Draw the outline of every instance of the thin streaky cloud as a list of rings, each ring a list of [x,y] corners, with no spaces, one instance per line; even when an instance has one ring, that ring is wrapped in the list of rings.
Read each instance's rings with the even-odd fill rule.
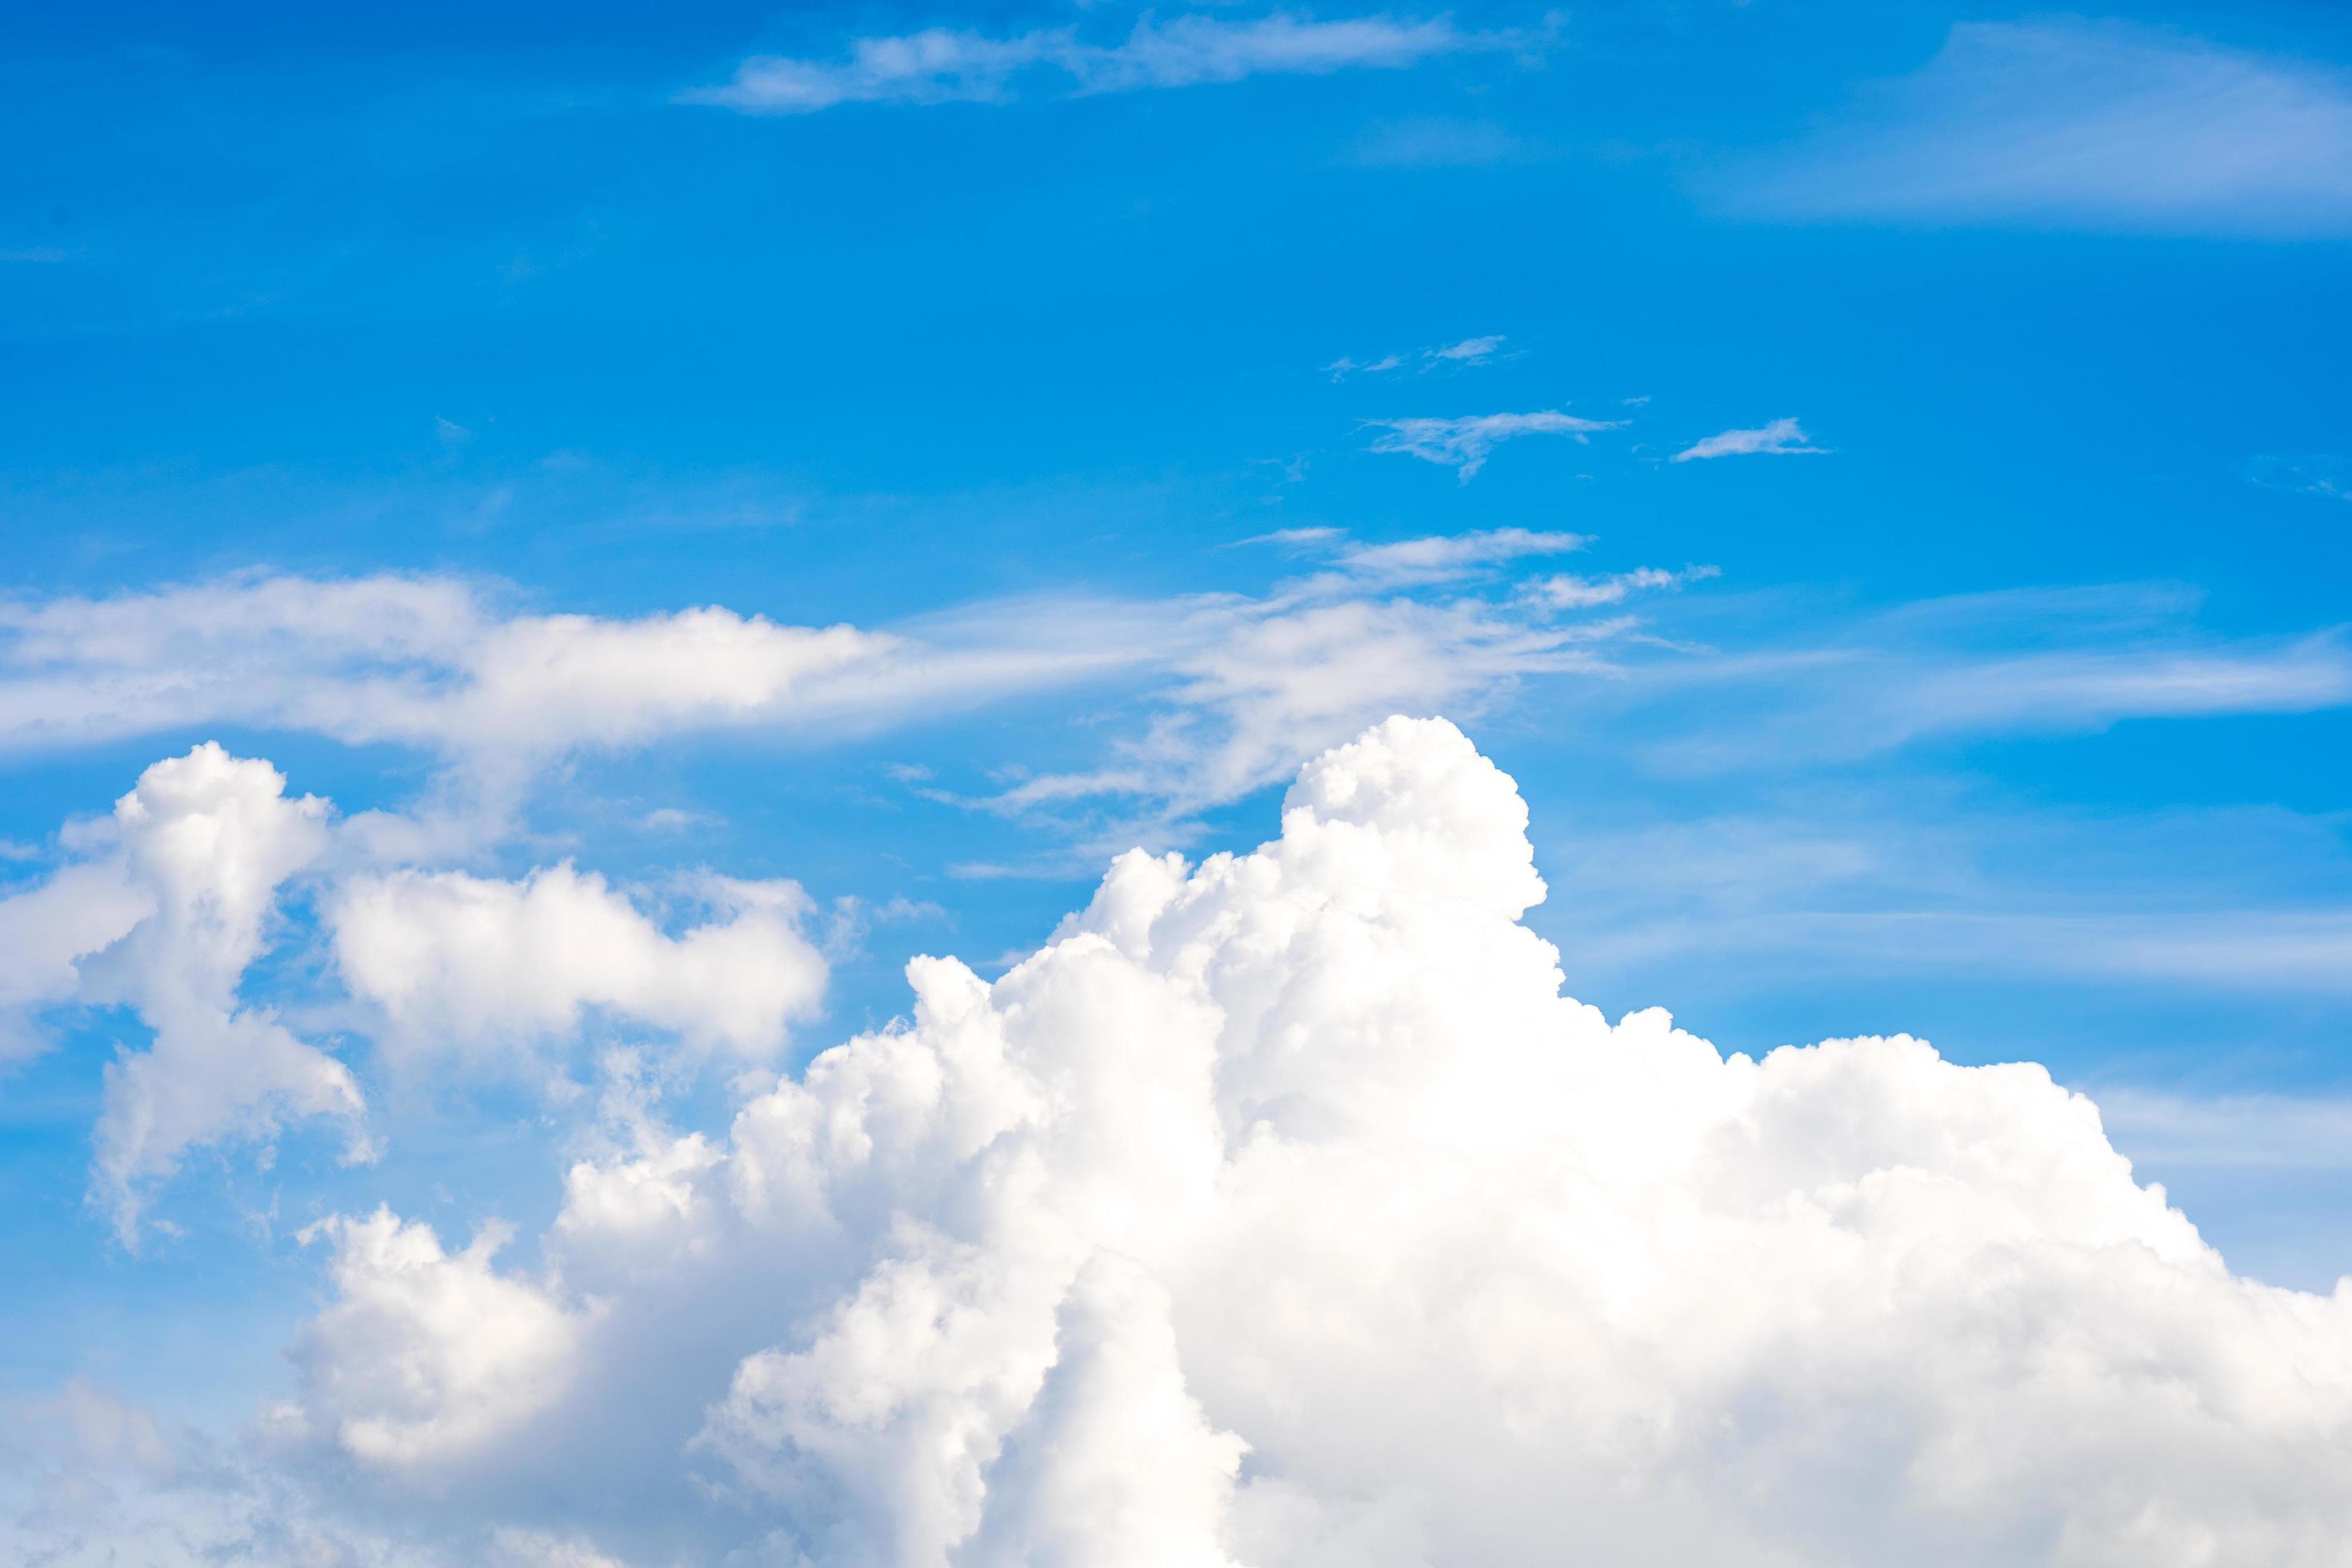
[[[1277,530],[1229,542],[1228,548],[1264,544],[1271,544],[1288,549],[1298,549],[1328,544],[1345,537],[1345,531],[1335,526],[1309,526]]]
[[[1455,417],[1420,417],[1368,421],[1368,425],[1384,431],[1369,447],[1371,452],[1404,455],[1455,468],[1459,481],[1466,483],[1481,470],[1490,454],[1504,442],[1534,435],[1563,436],[1585,445],[1591,434],[1622,427],[1628,422],[1591,420],[1555,409]]]
[[[2352,501],[2352,459],[2330,453],[2291,458],[2272,456],[2258,457],[2248,466],[2247,479],[2262,488],[2326,500]]]
[[[1493,356],[1506,340],[1503,334],[1491,334],[1465,340],[1451,345],[1427,351],[1427,357],[1435,361],[1464,363],[1473,363],[1484,360]]]
[[[1491,363],[1497,358],[1517,357],[1498,354],[1507,336],[1499,333],[1470,337],[1452,343],[1430,346],[1405,352],[1386,353],[1366,361],[1345,355],[1319,368],[1335,383],[1354,375],[1380,375],[1396,372],[1412,363],[1423,372],[1448,367],[1465,367]]]
[[[1650,752],[1653,763],[1674,770],[1792,766],[1801,759],[1860,759],[1925,742],[1962,742],[1985,736],[2091,732],[2126,721],[2313,712],[2352,707],[2352,648],[2341,629],[2288,637],[2218,637],[2200,632],[2189,618],[2195,599],[2170,584],[2126,584],[2093,588],[2013,591],[1925,600],[1879,614],[1830,636],[1803,636],[1726,657],[1652,668],[1650,680],[1729,685],[1746,691],[1734,718],[1717,709]]]
[[[948,28],[853,39],[844,59],[759,56],[744,60],[728,83],[684,94],[687,100],[769,115],[806,113],[851,103],[919,104],[1006,100],[1023,76],[1052,79],[1064,95],[1076,96],[1234,82],[1258,75],[1323,75],[1349,69],[1408,68],[1435,57],[1528,46],[1523,34],[1463,32],[1444,17],[1418,21],[1379,16],[1318,21],[1277,14],[1243,21],[1189,15],[1163,24],[1146,16],[1119,44],[1086,42],[1075,27],[1043,29],[1004,37]]]
[[[1775,418],[1759,428],[1734,428],[1698,440],[1669,458],[1674,463],[1748,455],[1822,455],[1829,449],[1810,444],[1810,440],[1794,417]]]
[[[788,625],[713,605],[627,618],[514,612],[465,579],[388,576],[338,580],[246,576],[106,598],[0,602],[0,752],[20,756],[223,725],[412,749],[438,763],[435,791],[410,814],[372,813],[337,841],[353,861],[462,858],[507,829],[542,774],[576,754],[614,755],[698,735],[759,732],[813,744],[919,725],[1004,698],[1095,686],[1142,701],[1157,738],[1114,742],[1115,769],[1148,777],[1180,814],[1276,777],[1333,736],[1400,706],[1472,708],[1521,677],[1595,668],[1594,644],[1623,635],[1623,626],[1561,623],[1557,608],[1535,600],[1416,593],[1496,574],[1514,561],[1582,548],[1576,534],[1507,529],[1354,546],[1334,531],[1288,530],[1264,542],[1330,555],[1333,566],[1260,596],[1215,593],[1153,600],[1030,596],[981,602],[877,629]],[[29,1002],[55,989],[37,973],[22,986]],[[1020,801],[1032,807],[1063,796],[1037,785]],[[1152,832],[1177,832],[1168,813],[1146,814]],[[6,966],[0,963],[0,1013],[7,1008]]]
[[[1866,95],[1846,120],[1819,138],[1748,166],[1717,192],[1731,211],[1767,217],[2282,237],[2352,233],[2352,74],[2335,66],[2242,50],[2166,29],[2118,22],[2064,21],[1959,25],[1924,69]]]
[[[2352,1100],[2338,1095],[2224,1094],[2207,1097],[2141,1089],[2106,1088],[2097,1093],[2103,1121],[2117,1144],[2137,1160],[2179,1169],[2273,1169],[2332,1171],[2352,1170]]]
[[[2019,909],[1948,910],[1888,906],[1859,910],[1774,909],[1620,919],[1580,940],[1578,951],[1594,964],[1624,964],[1699,953],[1727,963],[1735,955],[1829,972],[1886,973],[1945,970],[1969,973],[2126,980],[2141,988],[2323,997],[2352,994],[2352,909],[2210,910],[2154,916],[2109,911],[2054,914]]]
[[[1715,578],[1720,574],[1719,567],[1700,564],[1675,572],[1648,566],[1598,577],[1563,574],[1529,583],[1523,591],[1527,596],[1558,609],[1591,608],[1621,603],[1636,593],[1677,590],[1690,583]]]
[[[1351,576],[1379,582],[1436,581],[1519,560],[1580,552],[1591,545],[1591,536],[1559,531],[1533,531],[1514,527],[1442,536],[1424,537],[1382,544],[1349,546],[1338,553],[1338,564]]]
[[[1359,361],[1349,356],[1343,356],[1320,368],[1334,383],[1352,374],[1381,374],[1399,369],[1406,363],[1406,357],[1399,353],[1389,353],[1369,361]]]

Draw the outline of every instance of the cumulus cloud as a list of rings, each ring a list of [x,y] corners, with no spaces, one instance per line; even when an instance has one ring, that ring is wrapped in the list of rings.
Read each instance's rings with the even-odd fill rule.
[[[772,1056],[783,1046],[789,1023],[814,1011],[823,994],[828,965],[800,931],[811,902],[797,884],[706,879],[698,891],[714,917],[673,937],[598,876],[564,863],[512,881],[413,870],[351,878],[339,886],[327,914],[339,969],[353,994],[381,1011],[378,1038],[414,1057],[499,1045],[524,1047],[575,1034],[591,1008],[752,1058]]]
[[[278,918],[285,884],[306,872],[323,883],[319,922],[352,1002],[331,1005],[362,1025],[394,1067],[524,1063],[574,1044],[590,1015],[690,1047],[763,1060],[782,1051],[790,1025],[818,1008],[829,963],[803,931],[814,907],[797,883],[696,875],[677,883],[668,904],[688,919],[674,934],[598,876],[562,863],[513,881],[413,868],[331,874],[332,809],[319,796],[290,797],[277,769],[208,742],[149,767],[107,820],[73,826],[66,837],[84,857],[0,903],[0,1062],[40,1048],[42,1010],[68,1003],[128,1006],[152,1034],[142,1049],[123,1044],[105,1069],[103,1103],[93,1134],[92,1197],[110,1210],[121,1240],[135,1247],[148,1198],[196,1146],[269,1141],[289,1122],[325,1116],[346,1124],[348,1160],[373,1157],[361,1127],[363,1096],[351,1070],[242,994],[247,971],[267,952],[301,953],[310,935]]]
[[[0,1069],[38,1052],[46,1044],[35,1020],[39,1008],[74,997],[81,984],[77,962],[114,943],[152,910],[148,897],[130,881],[118,862],[68,865],[31,886],[0,898]]]
[[[2352,75],[2326,65],[2228,47],[2167,29],[2108,20],[1958,24],[1933,61],[1914,76],[1878,89],[1816,141],[1743,172],[1724,197],[1735,208],[1775,216],[1972,224],[2026,224],[2139,231],[2284,236],[2342,234],[2352,227]]]
[[[1465,483],[1476,475],[1493,450],[1504,442],[1533,435],[1562,435],[1585,445],[1591,433],[1623,427],[1625,421],[1595,421],[1553,410],[1517,414],[1498,414],[1452,418],[1419,417],[1368,422],[1386,432],[1372,442],[1370,451],[1406,455],[1456,468],[1458,479]]]
[[[2107,1143],[2096,1108],[2029,1064],[1963,1068],[1901,1036],[1727,1057],[1652,1009],[1612,1022],[1562,994],[1562,956],[1521,922],[1543,894],[1515,786],[1447,723],[1393,719],[1311,763],[1284,799],[1281,837],[1247,855],[1120,857],[1088,905],[993,985],[952,959],[917,960],[912,1018],[846,1041],[742,1107],[723,1140],[639,1127],[633,1146],[573,1166],[542,1272],[499,1274],[484,1241],[458,1256],[388,1215],[335,1222],[337,1295],[300,1346],[305,1431],[389,1498],[442,1498],[408,1516],[421,1544],[556,1529],[567,1551],[667,1560],[690,1518],[700,1560],[732,1551],[822,1563],[1554,1563],[1564,1542],[1612,1563],[2328,1563],[2352,1522],[2352,1291],[2307,1295],[2239,1278]],[[659,1530],[594,1510],[618,1490],[650,1504]],[[559,1526],[543,1516],[553,1475],[573,1504]]]
[[[440,1467],[475,1456],[561,1395],[572,1376],[586,1314],[565,1310],[528,1280],[497,1274],[490,1260],[511,1235],[505,1226],[486,1226],[462,1253],[446,1253],[431,1227],[380,1211],[363,1218],[334,1217],[305,1229],[302,1239],[330,1242],[335,1300],[307,1329],[291,1353],[303,1377],[299,1417],[361,1460],[398,1469]]]
[[[1827,449],[1811,445],[1795,418],[1777,418],[1759,428],[1727,430],[1698,440],[1669,459],[1675,463],[1747,455],[1820,455]]]
[[[1278,13],[1247,20],[1189,15],[1166,23],[1144,16],[1123,42],[1107,46],[1085,42],[1073,28],[1045,29],[1003,37],[947,28],[853,40],[846,59],[827,61],[762,55],[745,60],[729,84],[688,94],[688,100],[757,113],[806,113],[849,103],[932,103],[1003,100],[1024,74],[1056,79],[1063,91],[1083,95],[1233,82],[1256,75],[1318,75],[1356,68],[1401,68],[1437,56],[1525,45],[1517,35],[1464,33],[1444,19],[1404,20],[1381,16],[1317,21]]]
[[[115,943],[84,963],[84,995],[130,1005],[154,1033],[146,1050],[123,1049],[107,1069],[104,1105],[97,1126],[94,1183],[126,1245],[135,1240],[144,1184],[173,1173],[188,1148],[228,1138],[266,1139],[289,1117],[339,1117],[356,1123],[363,1100],[351,1074],[338,1060],[298,1038],[267,1010],[242,1005],[237,994],[242,974],[262,950],[279,885],[322,853],[327,838],[327,805],[315,796],[288,798],[283,776],[265,762],[237,758],[211,742],[147,769],[113,813],[123,873],[151,910]],[[367,1152],[354,1130],[353,1157]]]

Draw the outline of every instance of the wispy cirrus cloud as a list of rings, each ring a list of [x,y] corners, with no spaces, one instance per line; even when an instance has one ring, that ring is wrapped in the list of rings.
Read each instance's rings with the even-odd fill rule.
[[[2316,1097],[2264,1093],[2221,1095],[2206,1098],[2144,1089],[2105,1089],[2098,1094],[2103,1119],[2117,1141],[2139,1158],[2169,1166],[2220,1169],[2260,1167],[2318,1170],[2352,1169],[2352,1100],[2337,1096]]]
[[[1375,453],[1400,454],[1455,468],[1459,480],[1466,483],[1478,473],[1494,449],[1507,441],[1538,435],[1565,436],[1583,445],[1592,434],[1623,427],[1627,421],[1596,421],[1555,409],[1455,417],[1417,417],[1368,421],[1370,426],[1385,431],[1368,448]]]
[[[1530,46],[1525,34],[1462,31],[1444,16],[1421,20],[1378,16],[1316,21],[1279,13],[1244,20],[1191,14],[1162,24],[1147,15],[1120,43],[1087,42],[1074,27],[1043,29],[1001,37],[950,28],[854,39],[845,58],[831,60],[763,55],[744,60],[728,83],[687,93],[687,100],[761,114],[808,113],[849,103],[919,104],[1005,100],[1024,75],[1055,81],[1064,94],[1085,95],[1232,82],[1259,75],[1319,75],[1351,69],[1407,68],[1435,57]]]
[[[1675,453],[1669,460],[1675,463],[1748,455],[1822,455],[1829,449],[1812,445],[1795,417],[1777,418],[1759,428],[1735,428],[1699,439],[1687,447]]]
[[[1115,600],[1068,595],[984,601],[880,627],[794,626],[713,605],[622,618],[516,610],[486,585],[451,577],[304,578],[253,574],[105,598],[0,602],[0,753],[47,752],[137,736],[201,733],[222,724],[406,748],[437,762],[442,791],[411,816],[372,812],[344,839],[356,858],[449,858],[503,831],[545,771],[580,754],[619,754],[698,735],[749,733],[816,742],[920,727],[989,701],[1088,689],[1123,693],[1151,734],[1113,733],[1105,787],[1159,802],[1139,820],[1169,832],[1177,817],[1274,778],[1335,735],[1400,707],[1471,710],[1518,677],[1593,667],[1593,646],[1622,628],[1583,622],[1486,582],[1525,560],[1583,548],[1582,535],[1511,528],[1377,543],[1349,542],[1335,530],[1290,530],[1265,542],[1326,557],[1328,567],[1265,592]],[[0,963],[0,1009],[48,1000],[64,952],[28,965],[19,984]],[[1039,804],[1105,791],[1037,785],[1014,803]]]
[[[2284,236],[2352,233],[2352,74],[2334,66],[2238,49],[2169,30],[2121,22],[2065,21],[1957,25],[1935,59],[1913,76],[1879,87],[1821,137],[1748,166],[1718,193],[1732,210],[1769,217],[1979,225],[2009,224],[2151,232]]]
[[[1336,563],[1349,575],[1371,582],[1393,584],[1421,581],[1439,581],[1517,561],[1580,552],[1593,543],[1591,536],[1559,531],[1533,531],[1515,527],[1418,538],[1377,544],[1352,543],[1336,551]]]
[[[1414,364],[1424,371],[1449,366],[1461,367],[1486,363],[1496,358],[1507,339],[1504,334],[1487,334],[1403,353],[1390,353],[1366,361],[1345,355],[1320,368],[1334,383],[1354,375],[1370,375],[1389,374]]]
[[[1719,576],[1719,568],[1701,564],[1675,571],[1648,567],[1599,576],[1561,574],[1527,584],[1522,592],[1528,596],[1560,609],[1590,608],[1618,604],[1638,593],[1678,590],[1688,584]]]
[[[1588,972],[1641,989],[1701,958],[1728,971],[1818,976],[1978,975],[2222,994],[2339,997],[2352,991],[2352,902],[2344,896],[2352,837],[2338,816],[2249,805],[2140,812],[2089,812],[2010,800],[1985,789],[1896,772],[1893,776],[1817,777],[1784,787],[1744,790],[1719,809],[1692,817],[1662,813],[1647,801],[1621,805],[1619,822],[1588,825],[1559,860],[1567,944]]]
[[[1727,683],[1744,691],[1736,721],[1714,708],[1656,748],[1653,759],[1674,769],[1800,765],[1802,761],[1854,760],[1930,742],[1960,742],[1988,735],[2084,732],[2136,719],[2194,719],[2242,714],[2313,712],[2352,706],[2352,650],[2340,628],[2287,637],[2217,637],[2194,626],[2195,595],[2171,584],[2120,584],[2066,589],[2021,589],[1921,601],[1875,615],[1815,638],[1757,643],[1739,655],[1658,668],[1660,678]]]
[[[2352,458],[2330,454],[2296,457],[2263,456],[2256,458],[2248,466],[2247,478],[2262,488],[2322,499],[2352,501]]]

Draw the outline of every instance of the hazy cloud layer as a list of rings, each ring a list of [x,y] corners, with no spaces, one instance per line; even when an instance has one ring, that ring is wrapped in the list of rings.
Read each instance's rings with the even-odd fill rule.
[[[2288,237],[2352,232],[2352,72],[2227,47],[2170,30],[2120,22],[1961,23],[1934,59],[1913,77],[1880,88],[1819,140],[1753,167],[1718,194],[1734,209],[1801,219],[1840,218],[1937,224],[2016,224],[2145,231]]]
[[[1162,22],[1148,16],[1118,44],[1090,43],[1071,26],[1001,37],[950,28],[853,39],[844,58],[827,60],[761,55],[744,61],[728,84],[688,94],[689,100],[756,113],[804,113],[850,103],[930,103],[997,100],[1010,95],[1020,79],[1033,76],[1066,93],[1091,94],[1232,82],[1257,75],[1318,75],[1349,69],[1406,68],[1433,57],[1526,46],[1520,36],[1464,32],[1444,17],[1413,20],[1380,16],[1316,20],[1279,13],[1252,19],[1194,14]]]

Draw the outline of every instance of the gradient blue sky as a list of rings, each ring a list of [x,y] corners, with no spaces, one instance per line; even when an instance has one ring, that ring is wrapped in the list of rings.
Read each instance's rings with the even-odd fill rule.
[[[2028,1058],[2103,1097],[2113,1135],[2244,1271],[2316,1287],[2352,1268],[2352,13],[2324,3],[2146,5],[2090,16],[1873,0],[1696,1],[1380,13],[973,6],[15,6],[0,18],[0,760],[4,893],[37,887],[148,763],[215,738],[351,813],[428,800],[466,744],[360,743],[224,697],[88,723],[121,670],[29,652],[28,619],[57,605],[183,588],[226,607],[197,658],[231,685],[303,671],[307,647],[243,632],[236,595],[260,583],[404,574],[461,584],[493,615],[665,616],[690,606],[896,633],[976,672],[813,715],[543,757],[459,864],[509,877],[562,857],[637,888],[688,868],[800,880],[828,916],[834,979],[800,1054],[900,1010],[908,953],[953,950],[982,967],[1037,943],[1127,842],[1201,852],[1254,843],[1299,756],[1397,707],[1454,716],[1523,787],[1571,992],[1613,1013],[1657,1003],[1727,1049],[1907,1029],[1968,1063]],[[82,1373],[204,1419],[244,1413],[319,1289],[297,1227],[338,1209],[546,1222],[572,1113],[525,1087],[394,1091],[369,1075],[383,1161],[346,1169],[324,1134],[192,1159],[150,1209],[171,1226],[132,1255],[85,1198],[107,1059],[145,1034],[123,1009],[66,1005],[35,1021],[46,1047],[0,1079],[0,1197],[11,1235],[0,1382],[32,1390]],[[299,1020],[330,991],[300,890],[243,994]],[[935,26],[938,70],[893,76],[857,48]],[[1451,423],[1507,414],[1594,421],[1579,431]],[[1327,616],[1310,647],[1285,638],[1300,606]]]

